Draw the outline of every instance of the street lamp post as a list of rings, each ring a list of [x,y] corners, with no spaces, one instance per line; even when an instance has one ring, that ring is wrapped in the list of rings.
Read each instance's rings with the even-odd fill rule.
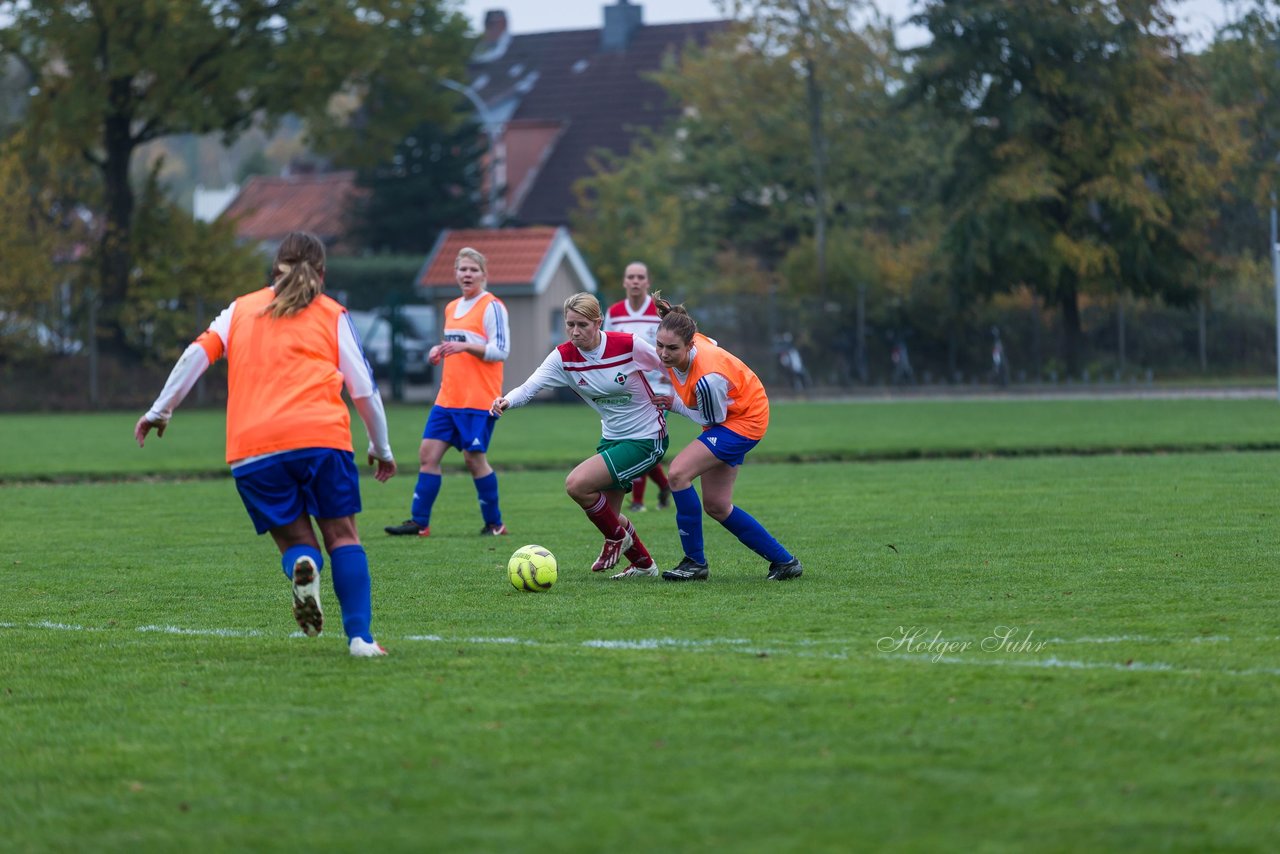
[[[449,79],[441,79],[441,85],[466,97],[476,109],[481,119],[488,141],[489,150],[488,189],[488,205],[481,224],[492,229],[498,226],[501,218],[500,206],[500,186],[505,180],[505,148],[502,137],[503,122],[471,86]]]
[[[1276,192],[1272,191],[1270,195],[1271,204],[1270,213],[1270,245],[1276,303],[1277,362],[1277,384],[1278,398],[1280,398],[1280,236],[1277,232],[1277,210]]]

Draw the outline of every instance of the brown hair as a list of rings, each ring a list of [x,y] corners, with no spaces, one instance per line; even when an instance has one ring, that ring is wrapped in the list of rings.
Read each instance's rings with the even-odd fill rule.
[[[574,294],[565,300],[563,307],[564,312],[574,311],[590,321],[600,321],[603,317],[599,300],[593,295],[586,292],[580,292]]]
[[[652,298],[660,318],[659,330],[666,330],[675,334],[687,345],[691,343],[694,335],[698,331],[697,324],[685,308],[683,304],[673,305],[668,301],[661,298],[661,291],[652,293]]]
[[[280,245],[273,263],[271,275],[276,294],[262,313],[277,318],[291,316],[305,309],[324,290],[323,281],[326,259],[325,245],[318,237],[308,232],[296,231],[287,235]]]

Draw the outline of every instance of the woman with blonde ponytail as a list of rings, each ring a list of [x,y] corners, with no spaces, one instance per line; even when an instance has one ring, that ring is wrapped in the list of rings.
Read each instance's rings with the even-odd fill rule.
[[[371,635],[371,584],[368,562],[354,522],[361,505],[348,410],[341,395],[344,386],[370,437],[367,456],[380,483],[396,474],[383,406],[358,336],[344,307],[324,294],[325,248],[315,235],[294,231],[281,243],[272,266],[270,285],[235,299],[181,355],[158,398],[135,425],[135,438],[141,448],[153,427],[162,438],[175,409],[210,365],[224,354],[228,361],[226,456],[244,505],[259,534],[270,532],[281,554],[281,567],[291,583],[294,619],[308,637],[321,634],[320,573],[324,566],[320,537],[331,560],[331,575],[351,656],[372,657],[387,654]]]

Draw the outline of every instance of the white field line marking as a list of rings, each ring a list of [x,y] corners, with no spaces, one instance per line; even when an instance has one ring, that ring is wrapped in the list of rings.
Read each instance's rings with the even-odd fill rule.
[[[179,635],[230,637],[258,637],[261,633],[255,630],[240,630],[219,628],[209,629],[191,629],[172,626],[163,626],[149,625],[136,628],[140,632],[154,632]],[[303,636],[303,632],[297,631],[296,636]]]
[[[1063,645],[1080,644],[1103,644],[1126,643],[1160,644],[1175,643],[1222,643],[1231,642],[1232,638],[1225,636],[1195,636],[1180,639],[1122,635],[1109,637],[1085,637],[1072,639],[1066,638],[1051,638],[1041,641],[1047,644],[1059,644]],[[1268,638],[1255,638],[1254,642],[1272,640]]]
[[[728,638],[695,640],[671,638],[626,640],[589,639],[578,643],[582,648],[613,650],[647,650],[674,649],[698,652],[719,650],[761,656],[785,655],[845,660],[854,657],[900,660],[928,664],[1080,670],[1109,670],[1123,672],[1148,672],[1193,675],[1280,676],[1280,668],[1212,669],[1179,666],[1162,662],[1093,662],[1063,659],[1057,657],[1016,659],[1005,658],[940,656],[933,653],[891,653],[873,652],[859,656],[850,656],[847,650],[827,653],[796,652],[775,648],[779,646],[858,645],[847,641],[774,641],[772,647],[756,646],[746,639]],[[466,637],[452,638],[431,634],[403,636],[400,640],[439,643],[489,645],[560,646],[558,643],[508,637]],[[260,631],[222,628],[194,629],[172,626],[145,625],[136,628],[137,632],[192,636],[246,638],[263,636]],[[1221,636],[1166,639],[1137,636],[1123,636],[1111,638],[1049,639],[1043,643],[1184,643],[1229,642],[1229,637]],[[48,621],[24,623],[0,622],[0,629],[28,628],[78,632],[95,632],[103,629]],[[1277,641],[1280,637],[1261,637],[1255,641]],[[303,637],[301,631],[294,631],[289,637]]]
[[[452,639],[437,635],[409,635],[400,639],[407,641],[419,641],[441,643],[457,643],[538,646],[542,645],[539,641],[507,637],[478,637],[456,638]]]
[[[605,649],[635,649],[692,648],[749,645],[750,641],[742,639],[687,640],[667,638],[659,639],[621,640],[589,640],[581,642],[581,646]]]
[[[886,658],[915,661],[928,664],[937,664],[1084,670],[1111,670],[1125,672],[1165,672],[1192,675],[1214,675],[1253,676],[1257,675],[1280,676],[1280,668],[1215,669],[1211,670],[1189,667],[1182,667],[1161,662],[1088,662],[1060,659],[1053,657],[1046,659],[996,659],[976,657],[967,659],[957,657],[904,654],[881,654]]]

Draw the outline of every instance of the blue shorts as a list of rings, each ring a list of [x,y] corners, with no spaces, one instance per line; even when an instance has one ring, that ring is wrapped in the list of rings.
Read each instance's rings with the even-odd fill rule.
[[[704,444],[717,459],[732,467],[736,467],[742,463],[747,453],[757,445],[759,440],[749,439],[720,425],[715,425],[706,429],[698,436],[698,440]]]
[[[233,473],[239,493],[258,534],[290,524],[305,512],[314,518],[330,519],[356,515],[362,510],[357,471],[352,452],[332,449],[303,449],[279,454],[236,468]]]
[[[440,407],[433,406],[428,416],[422,438],[442,441],[464,452],[487,452],[497,418],[491,415],[485,410]]]

